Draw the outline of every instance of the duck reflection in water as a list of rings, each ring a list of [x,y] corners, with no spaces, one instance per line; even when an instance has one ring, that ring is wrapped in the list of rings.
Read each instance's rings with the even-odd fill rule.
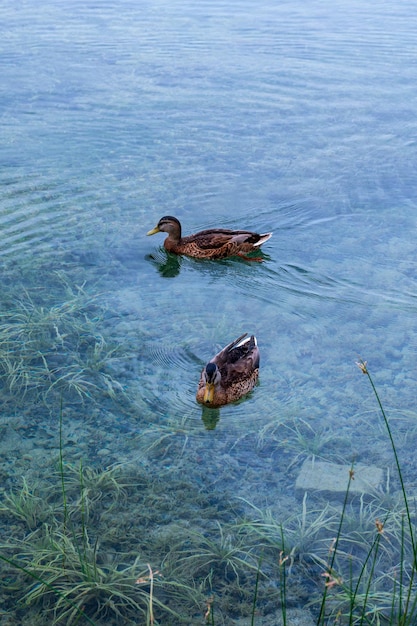
[[[206,430],[214,430],[216,427],[220,419],[220,410],[218,409],[208,408],[204,406],[202,408],[202,414],[201,418]]]
[[[146,260],[150,261],[157,269],[161,276],[165,278],[170,278],[178,276],[180,272],[182,259],[180,256],[171,253],[167,253],[164,249],[161,249],[158,255],[154,254],[150,254],[146,256]]]

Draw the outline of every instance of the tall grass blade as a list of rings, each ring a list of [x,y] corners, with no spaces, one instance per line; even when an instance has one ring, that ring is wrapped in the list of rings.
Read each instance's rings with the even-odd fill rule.
[[[280,529],[282,549],[279,556],[279,566],[280,588],[281,607],[281,611],[283,626],[287,626],[287,620],[286,607],[287,603],[286,592],[286,563],[288,559],[288,556],[285,556],[285,550],[284,531],[281,523]]]
[[[260,576],[261,573],[262,555],[259,560],[258,569],[256,574],[255,587],[253,600],[252,605],[251,626],[255,626],[255,616],[258,591]]]
[[[335,576],[334,567],[338,546],[341,536],[342,527],[347,507],[351,483],[354,477],[354,466],[352,462],[349,472],[348,484],[345,492],[343,505],[336,536],[330,548],[330,558],[325,575],[327,578],[327,582],[329,584],[331,577]],[[320,607],[319,616],[317,622],[318,625],[323,624],[324,626],[326,599],[327,601],[328,584],[325,584],[325,586]]]
[[[403,625],[407,624],[414,613],[417,605],[417,595],[412,599],[414,584],[417,568],[417,548],[415,532],[414,528],[401,467],[394,439],[388,418],[371,375],[367,366],[367,362],[361,359],[357,364],[362,373],[367,376],[381,412],[390,441],[394,457],[400,483],[406,514],[407,523],[412,547],[413,559],[406,597],[404,601],[402,595],[403,587],[402,583],[403,569],[401,565],[401,579],[399,595],[399,625]]]

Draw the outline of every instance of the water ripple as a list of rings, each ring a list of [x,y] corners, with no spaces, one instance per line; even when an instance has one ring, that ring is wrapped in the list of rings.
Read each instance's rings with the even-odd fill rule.
[[[56,258],[61,254],[74,249],[74,242],[78,240],[78,245],[88,247],[89,238],[96,236],[100,225],[100,217],[95,221],[91,219],[85,220],[86,206],[91,205],[93,195],[87,187],[74,184],[66,179],[61,180],[45,175],[41,177],[26,174],[21,170],[13,175],[4,172],[0,179],[2,194],[0,212],[0,227],[2,234],[0,242],[0,254],[5,258],[17,257],[30,261],[34,254],[41,255],[45,258],[52,256]]]

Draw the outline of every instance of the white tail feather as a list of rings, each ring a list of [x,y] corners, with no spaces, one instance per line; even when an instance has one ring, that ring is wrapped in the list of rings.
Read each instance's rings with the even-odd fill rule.
[[[270,239],[273,233],[271,232],[269,233],[265,233],[260,235],[260,238],[258,242],[254,244],[254,247],[258,247]]]
[[[235,347],[239,347],[250,341],[251,341],[251,336],[250,336],[242,339]],[[255,336],[254,338],[254,342],[257,347],[257,340]]]

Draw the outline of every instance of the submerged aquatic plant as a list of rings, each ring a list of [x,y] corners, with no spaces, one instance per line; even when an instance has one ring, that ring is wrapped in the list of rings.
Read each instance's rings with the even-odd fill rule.
[[[277,421],[270,422],[259,431],[257,438],[257,446],[261,449],[272,445],[277,448],[283,448],[286,454],[293,453],[294,456],[287,468],[290,468],[299,461],[308,458],[315,459],[317,458],[328,459],[341,456],[333,449],[338,442],[344,442],[344,439],[333,432],[323,429],[316,429],[304,419],[293,419],[291,425]]]
[[[192,530],[187,532],[187,542],[183,545],[174,547],[175,560],[177,571],[192,577],[207,577],[211,579],[238,580],[245,573],[258,571],[258,561],[252,547],[248,546],[243,537],[238,535],[235,528],[224,526],[217,521],[215,532],[201,532]]]
[[[366,363],[362,360],[358,366],[368,378],[377,401],[390,442],[400,485],[400,496],[390,493],[374,493],[371,500],[362,497],[352,500],[350,496],[351,483],[355,478],[355,469],[353,464],[346,476],[346,492],[341,510],[328,504],[315,511],[307,511],[307,495],[304,496],[302,512],[278,521],[270,510],[265,511],[246,501],[255,513],[254,518],[245,520],[241,525],[241,531],[262,553],[262,558],[268,572],[274,571],[278,574],[282,623],[287,625],[288,594],[294,579],[293,573],[309,576],[323,590],[307,606],[318,606],[316,626],[327,626],[334,623],[352,626],[415,626],[417,618],[417,537],[415,527],[417,516],[406,490],[401,464],[389,421]],[[293,430],[297,446],[303,447],[296,455],[308,452],[314,456],[320,454],[320,447],[313,437],[313,442],[306,441],[300,427]],[[309,568],[310,562],[316,566]],[[390,481],[387,477],[387,490]],[[280,425],[281,434],[284,426]]]
[[[65,464],[60,470],[60,477],[65,470],[64,484],[67,506],[67,512],[69,516],[75,515],[82,509],[86,518],[89,519],[94,513],[97,508],[97,503],[102,502],[101,510],[111,511],[115,505],[121,501],[126,502],[128,495],[127,490],[133,486],[133,479],[126,479],[122,474],[122,467],[117,464],[103,469],[89,466],[85,466],[81,464]],[[138,478],[134,484],[138,485]]]
[[[9,504],[22,500],[24,508],[30,510],[42,501],[50,514],[47,520],[22,537],[11,537],[0,549],[0,560],[11,568],[7,573],[15,589],[23,590],[21,600],[28,605],[42,606],[42,615],[48,615],[53,624],[79,625],[81,617],[93,625],[98,620],[114,620],[129,624],[138,621],[148,626],[158,623],[157,619],[181,621],[179,613],[172,607],[173,603],[187,611],[201,599],[198,589],[177,576],[173,579],[166,575],[161,576],[157,568],[150,564],[151,559],[142,556],[142,545],[139,538],[127,545],[124,551],[114,549],[114,535],[111,527],[115,514],[109,515],[115,503],[126,504],[128,490],[133,486],[129,473],[126,481],[122,476],[120,465],[101,470],[85,466],[80,462],[78,468],[65,463],[62,437],[63,413],[61,405],[59,424],[59,471],[55,474],[57,485],[35,494],[24,481],[23,492],[9,493]],[[63,501],[60,505],[58,493]]]
[[[103,501],[99,496],[90,499],[89,490],[98,484],[104,489],[108,487],[123,495],[122,481],[118,482],[113,474],[116,469],[103,473],[80,465],[79,478],[79,499],[72,501],[73,478],[69,479],[70,486],[68,494],[64,483],[64,516],[56,506],[47,521],[20,539],[11,539],[1,547],[0,560],[8,564],[15,587],[23,591],[21,600],[28,605],[41,605],[43,614],[50,614],[52,624],[80,624],[80,615],[93,625],[98,620],[116,619],[126,623],[135,623],[138,619],[145,624],[157,624],[160,618],[181,621],[178,612],[171,607],[175,599],[178,606],[189,607],[201,600],[198,590],[176,575],[176,579],[160,575],[159,571],[145,561],[133,546],[123,553],[111,551],[111,543],[107,540],[104,520],[100,517],[109,511],[108,506],[102,511]],[[27,499],[39,499],[28,488]],[[89,489],[83,484],[84,476],[90,484]],[[88,524],[93,517],[95,521],[94,526]]]
[[[130,564],[120,558],[101,554],[98,539],[91,540],[85,528],[81,534],[65,534],[61,528],[45,525],[41,530],[27,537],[13,558],[27,569],[36,574],[36,581],[30,585],[22,599],[28,604],[42,602],[44,609],[53,613],[53,623],[78,624],[80,609],[93,620],[114,617],[136,619],[140,614],[146,617],[156,606],[169,613],[173,613],[154,593],[150,594],[148,574],[148,570],[137,556]],[[159,586],[159,581],[155,575],[152,587]]]
[[[229,623],[233,616],[254,614],[258,593],[259,582],[264,576],[255,547],[247,542],[245,538],[234,525],[226,524],[217,521],[215,525],[201,531],[188,528],[178,529],[162,564],[164,569],[174,579],[185,580],[196,585],[198,592],[196,598],[205,593],[205,623],[218,626]]]
[[[138,437],[138,446],[143,454],[160,453],[163,459],[167,454],[170,449],[174,448],[177,457],[182,457],[187,446],[190,434],[194,432],[200,432],[195,425],[193,416],[184,415],[179,418],[170,417],[167,421],[163,423],[153,424],[143,430]]]
[[[296,562],[307,567],[310,563],[323,564],[326,556],[326,545],[327,537],[335,531],[336,526],[337,514],[328,504],[320,509],[313,509],[309,511],[307,507],[307,493],[304,494],[301,513],[292,515],[279,522],[270,510],[264,511],[249,502],[244,500],[256,514],[256,518],[247,520],[240,525],[240,529],[262,549],[265,556],[270,552],[275,562],[279,560],[285,563],[291,573],[292,568]]]
[[[38,495],[36,487],[30,488],[25,477],[22,477],[23,485],[20,490],[12,490],[3,494],[3,502],[0,506],[0,513],[17,518],[25,523],[30,530],[33,530],[49,518],[53,511],[44,498]]]
[[[87,295],[83,285],[73,289],[65,282],[65,301],[58,303],[35,301],[33,296],[26,292],[24,297],[15,302],[14,307],[0,312],[0,377],[4,382],[4,391],[16,398],[25,398],[32,390],[45,399],[56,391],[59,395],[71,393],[81,399],[88,397],[96,391],[101,390],[112,396],[123,389],[106,369],[115,356],[116,348],[108,345],[104,337],[98,330],[98,325],[103,312],[95,301],[95,297]]]
[[[382,516],[374,519],[374,531],[368,549],[360,560],[357,567],[353,567],[352,559],[346,559],[338,549],[344,540],[348,492],[355,472],[352,467],[338,530],[324,573],[325,580],[324,591],[320,601],[320,608],[317,624],[323,626],[331,619],[336,619],[350,625],[361,625],[368,624],[396,626],[414,626],[417,618],[417,565],[415,517],[411,510],[403,476],[402,468],[388,417],[383,406],[378,392],[365,361],[361,360],[358,365],[363,374],[367,376],[378,404],[391,445],[401,489],[403,510],[386,510]]]

